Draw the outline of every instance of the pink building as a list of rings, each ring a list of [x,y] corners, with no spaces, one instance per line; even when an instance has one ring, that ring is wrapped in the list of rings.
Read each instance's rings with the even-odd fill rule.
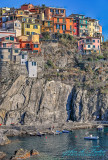
[[[15,37],[11,35],[8,36],[0,38],[0,61],[4,61],[11,62],[9,61],[17,62],[19,59],[20,49],[21,51],[20,47],[20,43],[17,41],[16,37]]]
[[[98,38],[87,37],[87,38],[79,40],[78,43],[78,52],[82,54],[90,54],[94,52],[99,53],[101,53],[100,43],[100,39]]]

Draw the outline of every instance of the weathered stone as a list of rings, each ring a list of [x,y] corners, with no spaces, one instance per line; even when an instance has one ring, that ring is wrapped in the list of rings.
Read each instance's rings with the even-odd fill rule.
[[[4,152],[0,152],[0,160],[2,160],[6,155]]]
[[[35,150],[30,150],[32,151],[25,150],[21,148],[22,149],[20,149],[17,151],[15,151],[15,155],[11,158],[13,160],[26,159],[31,157],[32,156],[40,154],[39,153],[39,152]]]

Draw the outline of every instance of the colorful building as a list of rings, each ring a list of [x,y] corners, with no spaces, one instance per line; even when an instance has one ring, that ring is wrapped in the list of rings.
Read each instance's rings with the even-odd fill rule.
[[[88,23],[89,23],[88,27],[89,31],[89,36],[92,37],[93,37],[95,32],[95,28],[94,23],[95,23],[95,19],[88,19]]]
[[[66,17],[66,29],[65,33],[68,34],[73,35],[73,28],[74,30],[73,22],[73,18],[69,17]]]
[[[41,33],[42,32],[53,32],[53,21],[49,20],[46,20],[42,21]]]
[[[34,5],[30,4],[24,4],[21,6],[21,10],[29,10],[34,9]]]
[[[16,32],[14,31],[4,30],[0,30],[0,38],[8,36],[14,36],[15,37],[16,36]]]
[[[28,37],[26,36],[22,36],[18,38],[20,43],[20,47],[22,51],[27,51],[32,54],[39,54],[41,50],[40,50],[39,35],[33,35]]]
[[[0,38],[0,61],[5,61],[10,62],[11,61],[15,62],[19,60],[20,48],[20,44],[17,40],[16,37],[15,37],[11,35],[8,36]]]
[[[21,31],[22,25],[20,21],[18,20],[14,20],[12,21],[8,21],[4,24],[6,25],[4,26],[6,30],[14,30],[16,33],[16,37],[21,36]]]
[[[19,17],[21,18],[17,18],[22,22],[22,35],[27,35],[28,36],[36,34],[40,34],[41,32],[41,25],[38,21],[37,23],[37,19],[33,17]]]
[[[6,7],[2,8],[0,8],[0,16],[4,15],[7,11],[10,11],[10,8]]]
[[[66,10],[63,8],[58,8],[48,7],[46,8],[45,9],[45,17],[47,20],[51,20],[51,18],[55,16],[66,17]]]
[[[53,30],[54,33],[61,33],[61,34],[65,33],[66,29],[66,18],[64,17],[60,17],[56,16],[52,18],[54,27]]]
[[[100,43],[100,39],[98,38],[91,37],[87,37],[87,38],[79,40],[78,43],[78,52],[82,54],[90,54],[94,52],[99,53],[101,53]]]

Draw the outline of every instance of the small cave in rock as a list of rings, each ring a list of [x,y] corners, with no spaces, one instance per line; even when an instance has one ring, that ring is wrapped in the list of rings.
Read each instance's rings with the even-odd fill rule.
[[[74,106],[73,102],[74,96],[73,96],[76,90],[75,87],[74,87],[68,97],[66,106],[67,116],[67,122],[68,120],[75,121],[76,120],[75,117]]]

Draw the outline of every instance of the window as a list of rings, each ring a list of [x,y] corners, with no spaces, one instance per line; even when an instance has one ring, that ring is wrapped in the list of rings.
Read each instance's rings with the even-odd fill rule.
[[[93,45],[93,48],[95,48],[95,45]]]
[[[87,29],[87,24],[86,27]]]
[[[98,42],[99,44],[99,39]]]
[[[15,53],[18,53],[18,50],[15,49]]]
[[[50,12],[53,12],[53,9],[50,9]]]
[[[70,30],[72,30],[72,26],[70,26]]]
[[[57,30],[57,33],[59,33],[59,30]]]
[[[86,42],[89,42],[89,39],[86,39]]]
[[[11,52],[11,49],[8,49],[8,52]]]
[[[100,48],[98,44],[98,50]]]
[[[93,40],[93,43],[95,43],[95,40]]]
[[[88,45],[88,48],[90,48],[90,45]]]
[[[9,40],[9,37],[6,37],[6,40]]]
[[[27,35],[30,35],[30,32],[26,32]]]
[[[65,19],[63,17],[63,23],[65,23]]]
[[[31,32],[32,35],[36,34],[34,33],[36,32]]]
[[[57,18],[57,22],[59,22],[59,18]]]
[[[22,55],[22,59],[24,59],[24,55]]]
[[[48,20],[48,26],[50,26],[50,22]]]
[[[56,14],[59,14],[59,10],[56,10]]]
[[[62,30],[65,30],[66,29],[65,25],[62,25]]]
[[[81,27],[82,29],[82,24]]]
[[[38,26],[36,25],[33,26],[34,29],[38,29]]]
[[[10,40],[14,41],[14,37],[11,37],[10,35]]]
[[[5,56],[1,55],[1,59],[5,58],[3,57]]]
[[[33,53],[38,53],[38,50],[34,50]]]
[[[15,26],[17,26],[17,23],[15,23]]]
[[[56,29],[60,29],[60,25],[58,23],[56,26]]]
[[[26,28],[30,28],[30,25],[28,24],[27,23]]]
[[[24,12],[20,12],[21,16],[23,13]]]
[[[61,10],[61,13],[64,13],[64,10]]]
[[[38,48],[38,44],[34,44],[34,48]]]
[[[26,44],[26,48],[30,48],[30,44]]]
[[[8,55],[8,59],[10,59],[10,55]]]
[[[32,66],[36,66],[36,62],[32,62]]]
[[[40,18],[38,14],[37,17],[38,20]]]
[[[72,22],[72,19],[70,19],[70,22]]]
[[[3,47],[6,47],[6,43],[3,43]]]
[[[26,20],[24,17],[23,19],[24,23]]]

